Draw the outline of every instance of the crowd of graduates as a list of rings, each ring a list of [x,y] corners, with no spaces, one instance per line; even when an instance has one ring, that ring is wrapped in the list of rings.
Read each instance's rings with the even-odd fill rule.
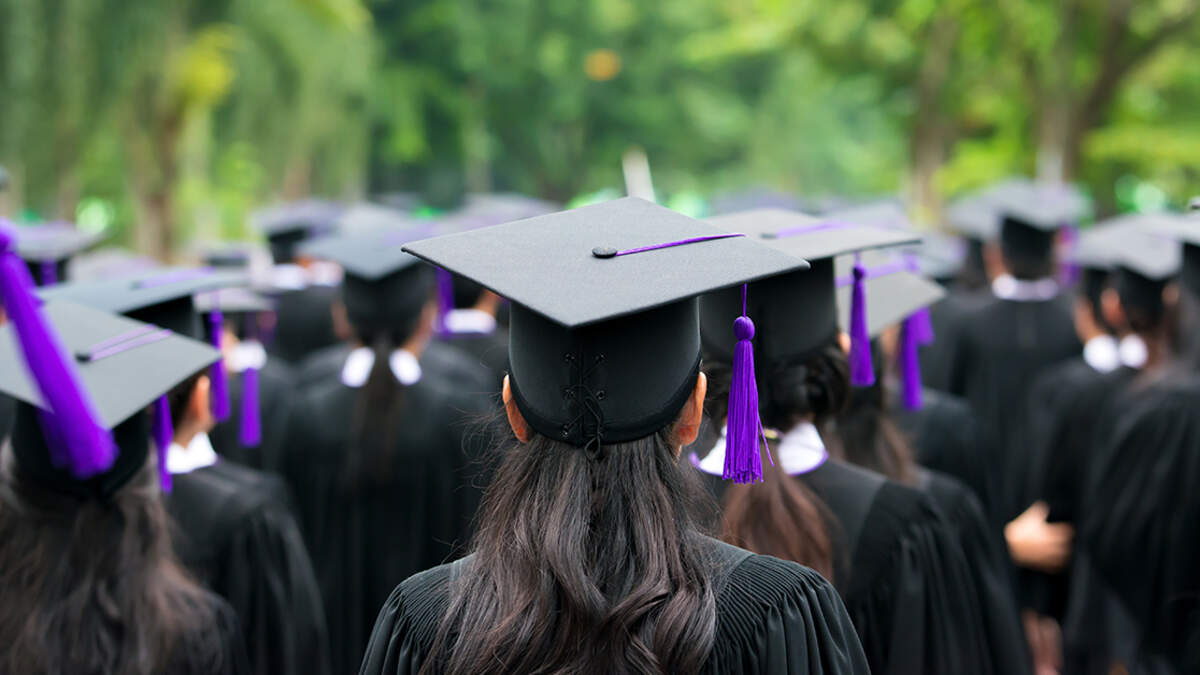
[[[952,203],[940,232],[918,231],[897,203],[879,202],[814,213],[748,206],[699,220],[633,197],[571,209],[513,194],[468,195],[460,207],[432,219],[391,204],[303,201],[260,210],[252,219],[265,244],[214,242],[195,251],[193,265],[167,265],[120,252],[68,224],[0,225],[0,673],[583,673],[620,672],[994,674],[1188,673],[1200,670],[1200,504],[1188,480],[1200,475],[1200,216],[1169,212],[1124,216],[1080,227],[1088,203],[1070,187],[1013,178]]]

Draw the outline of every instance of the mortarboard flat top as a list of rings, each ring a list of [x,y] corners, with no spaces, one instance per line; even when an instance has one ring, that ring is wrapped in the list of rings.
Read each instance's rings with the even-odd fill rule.
[[[160,396],[219,359],[218,352],[206,344],[126,318],[84,306],[63,302],[52,302],[43,307],[44,316],[60,336],[63,347],[72,357],[84,387],[90,394],[101,424],[110,429],[144,409]],[[37,386],[29,377],[11,325],[0,328],[0,391],[16,399],[40,407],[44,406]],[[114,340],[123,335],[127,340]]]
[[[888,327],[899,323],[917,311],[938,302],[945,294],[944,289],[937,283],[910,272],[896,272],[891,274],[867,279],[863,282],[867,310],[866,314],[868,334],[872,337],[877,337]],[[838,288],[837,297],[839,323],[843,330],[849,330],[851,307],[852,289],[849,285]]]
[[[428,236],[432,230],[431,224],[408,228],[385,228],[354,234],[337,234],[310,241],[301,245],[299,250],[303,255],[336,263],[342,266],[346,273],[368,281],[376,281],[418,263],[418,259],[406,252],[403,247],[408,242]]]
[[[17,239],[17,252],[20,257],[28,262],[54,262],[66,260],[88,249],[100,242],[103,237],[97,234],[83,232],[66,223],[57,222],[31,226],[23,226],[15,228]]]
[[[842,221],[885,229],[912,230],[914,226],[905,209],[903,204],[897,200],[884,200],[859,205],[836,209],[822,214],[822,219]]]
[[[275,205],[258,210],[251,214],[251,222],[254,227],[265,234],[268,238],[298,232],[328,231],[333,228],[344,207],[338,203],[316,199],[307,199],[299,201]]]
[[[388,228],[397,229],[415,227],[421,225],[422,221],[412,217],[393,207],[379,205],[366,202],[360,202],[348,208],[340,214],[336,221],[336,231],[341,234],[365,234]]]
[[[423,259],[468,278],[509,299],[568,328],[580,327],[668,305],[703,293],[806,267],[807,263],[799,257],[766,248],[749,236],[722,238],[615,257],[597,257],[621,251],[725,234],[725,230],[638,198],[624,198],[567,211],[412,243],[403,248]]]
[[[1133,214],[1110,219],[1102,222],[1082,233],[1071,256],[1072,261],[1082,266],[1097,269],[1125,268],[1148,279],[1162,281],[1177,274],[1181,264],[1181,252],[1177,242],[1169,234],[1184,222],[1183,217],[1176,214],[1161,213],[1157,214]]]
[[[203,314],[218,310],[226,314],[246,314],[274,311],[274,303],[266,297],[247,288],[233,287],[197,293],[193,299],[196,311]]]
[[[847,253],[872,249],[920,243],[920,236],[903,230],[890,230],[868,226],[833,218],[817,217],[781,209],[758,209],[708,218],[704,221],[726,231],[743,232],[772,247],[794,256],[810,260],[830,258]]]
[[[245,273],[233,272],[219,272],[210,268],[173,267],[125,278],[101,281],[68,283],[37,290],[39,297],[46,302],[63,301],[75,303],[114,313],[123,314],[188,297],[200,292],[245,284],[247,279]]]
[[[1009,178],[953,202],[947,210],[947,221],[952,228],[967,236],[986,241],[999,237],[1001,221],[1008,217],[1043,231],[1053,231],[1067,224],[1076,223],[1089,213],[1087,198],[1075,186],[1038,182],[1025,178]]]

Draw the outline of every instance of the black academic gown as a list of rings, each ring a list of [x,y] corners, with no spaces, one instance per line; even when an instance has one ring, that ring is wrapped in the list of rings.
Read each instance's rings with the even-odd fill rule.
[[[890,387],[889,414],[908,439],[920,465],[957,478],[975,493],[984,509],[985,515],[993,510],[990,506],[995,503],[998,487],[993,476],[986,471],[985,461],[989,456],[985,449],[985,439],[980,437],[979,426],[975,416],[964,400],[952,395],[927,388],[922,391],[923,406],[918,410],[905,409],[899,387]]]
[[[243,636],[236,613],[229,604],[217,595],[205,592],[205,600],[211,604],[214,620],[211,625],[184,627],[187,632],[176,643],[168,660],[169,664],[163,672],[175,675],[250,675],[254,672],[248,663]],[[196,645],[204,645],[210,648],[200,649]]]
[[[953,363],[963,321],[971,311],[985,303],[989,297],[985,290],[968,290],[952,286],[944,298],[930,307],[930,316],[935,338],[931,344],[920,346],[919,355],[923,383],[928,387],[940,391],[949,391],[951,367]]]
[[[458,348],[456,344],[434,340],[427,345],[420,358],[420,364],[423,370],[441,379],[449,381],[466,393],[494,395],[499,390],[490,371],[475,358]],[[298,389],[306,390],[315,385],[338,380],[352,347],[343,343],[319,350],[305,359],[296,370],[296,384]]]
[[[1017,675],[1032,672],[1032,660],[1014,596],[1012,570],[1002,533],[987,521],[982,505],[970,489],[955,477],[917,466],[916,486],[931,498],[952,526],[963,549],[976,590],[988,647],[988,657],[994,672]]]
[[[298,527],[286,505],[287,490],[281,479],[219,459],[215,465],[173,476],[173,489],[165,501],[176,524],[173,540],[181,561],[203,584],[227,600],[237,614],[242,629],[252,672],[262,675],[279,673],[330,674],[329,650],[324,615],[314,573]]]
[[[11,433],[15,417],[15,401],[10,397],[0,394],[0,446],[3,446]]]
[[[225,421],[217,424],[209,433],[214,450],[223,457],[254,469],[278,472],[290,414],[290,408],[296,385],[296,377],[291,367],[276,358],[268,358],[258,373],[259,383],[259,401],[261,440],[257,447],[246,447],[240,441],[240,432],[242,424],[243,373],[229,373],[229,391],[231,406],[231,416]]]
[[[359,390],[345,386],[338,377],[309,387],[295,406],[283,472],[294,491],[326,607],[336,672],[352,672],[359,664],[375,615],[397,583],[415,573],[453,559],[466,546],[483,483],[476,444],[486,443],[486,436],[475,432],[477,419],[491,408],[482,395],[465,393],[428,368],[420,381],[403,389],[403,408],[391,421],[396,434],[395,470],[369,484],[351,487],[344,476]]]
[[[503,378],[508,371],[508,332],[504,327],[498,326],[491,333],[469,333],[447,336],[440,338],[444,343],[465,354],[475,363],[491,375],[494,391],[499,392],[502,386]]]
[[[835,520],[831,538],[834,544],[835,584],[859,633],[872,673],[901,675],[999,672],[992,667],[986,626],[969,564],[952,525],[945,520],[930,497],[873,472],[832,459],[813,470],[790,478],[804,484],[828,507]],[[703,475],[711,494],[719,499],[728,485],[717,476]]]
[[[852,624],[833,587],[813,571],[795,563],[756,555],[704,537],[704,549],[711,554],[716,595],[716,628],[713,649],[702,673],[824,675],[868,673],[868,668]],[[469,574],[472,557],[413,576],[396,588],[379,614],[360,672],[364,675],[410,675],[420,672],[447,608],[450,580],[458,574]]]
[[[1141,661],[1168,660],[1180,673],[1200,673],[1200,537],[1196,536],[1200,515],[1200,451],[1200,380],[1162,385],[1138,393],[1101,447],[1091,469],[1078,520],[1076,549],[1088,559],[1128,612]]]
[[[310,285],[300,289],[283,291],[276,296],[276,325],[267,351],[291,364],[298,364],[309,355],[320,349],[336,344],[338,340],[333,325],[332,308],[339,292],[337,287],[324,285]]]
[[[1033,500],[1037,481],[1031,470],[1036,464],[1034,431],[1026,419],[1028,396],[1035,379],[1053,365],[1079,355],[1081,348],[1074,327],[1071,307],[1067,298],[1062,295],[1047,301],[1018,301],[993,298],[967,314],[962,321],[951,372],[950,391],[966,400],[977,416],[983,437],[988,439],[986,470],[998,480],[996,511],[988,515],[997,522],[1007,522],[1021,513]]]

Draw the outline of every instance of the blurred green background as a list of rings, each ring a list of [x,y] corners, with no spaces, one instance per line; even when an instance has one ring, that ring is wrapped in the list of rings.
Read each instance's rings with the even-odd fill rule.
[[[564,202],[596,190],[624,192],[621,157],[632,147],[646,151],[659,200],[695,211],[714,195],[750,189],[783,191],[805,197],[902,195],[918,218],[935,223],[946,198],[1014,173],[1079,182],[1091,196],[1098,214],[1179,206],[1200,186],[1200,0],[652,0],[0,0],[0,163],[12,176],[0,210],[25,220],[66,217],[157,256],[179,250],[195,239],[246,237],[246,214],[263,203],[314,194],[347,200],[396,191],[414,192],[434,208],[451,205],[463,191],[513,190]]]

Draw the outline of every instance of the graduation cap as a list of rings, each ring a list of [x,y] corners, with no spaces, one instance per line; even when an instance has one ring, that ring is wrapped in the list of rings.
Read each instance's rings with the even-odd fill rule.
[[[122,279],[85,283],[69,283],[38,291],[44,301],[67,301],[123,315],[198,340],[204,340],[205,332],[192,297],[197,293],[246,283],[246,275],[234,272],[220,272],[211,268],[173,267]],[[228,384],[223,362],[218,360],[211,372],[213,416],[220,422],[230,416]],[[219,350],[224,317],[218,307],[207,313],[212,344]]]
[[[1149,225],[1156,233],[1182,244],[1182,249],[1179,274],[1181,285],[1194,295],[1200,296],[1200,198],[1193,198],[1189,204],[1190,212],[1185,215],[1177,215],[1173,217],[1165,217],[1163,213]]]
[[[701,356],[697,296],[808,266],[802,259],[762,245],[746,234],[732,233],[637,198],[626,198],[409,244],[404,249],[432,263],[469,278],[512,301],[510,324],[510,384],[516,405],[535,431],[576,447],[591,447],[640,439],[665,427],[677,416],[695,385]],[[740,305],[724,316],[726,332],[732,321],[746,352],[755,329]],[[759,462],[756,429],[750,429],[745,462]],[[738,474],[738,480],[751,481],[750,474]],[[753,386],[752,362],[748,383]],[[752,408],[756,425],[757,403]]]
[[[257,320],[259,314],[274,311],[274,303],[268,298],[246,288],[231,287],[196,294],[193,299],[196,311],[202,314],[221,313],[226,322],[231,318],[244,327],[242,332],[257,336]],[[262,363],[246,364],[240,371],[242,387],[239,432],[239,441],[243,447],[251,448],[258,447],[261,442],[261,411],[259,389],[259,368]],[[214,344],[220,344],[221,335],[209,336]]]
[[[260,209],[251,215],[252,225],[266,236],[271,249],[272,257],[277,264],[289,263],[295,259],[297,245],[304,240],[331,232],[335,229],[337,220],[345,208],[341,204],[317,199],[306,199]]]
[[[370,341],[386,337],[397,340],[408,336],[430,296],[432,285],[432,271],[403,249],[403,244],[429,235],[429,226],[410,228],[386,228],[367,233],[333,235],[305,243],[300,250],[304,255],[337,263],[343,267],[342,297],[350,322],[358,333],[359,340]]]
[[[66,277],[66,266],[71,258],[97,244],[103,237],[98,234],[83,232],[63,221],[32,226],[24,226],[16,228],[16,252],[28,265],[38,280],[40,286],[54,285]]]
[[[864,226],[840,220],[831,220],[778,209],[761,209],[711,218],[706,221],[728,231],[742,231],[779,250],[811,261],[812,269],[770,279],[750,287],[751,303],[758,321],[764,326],[763,337],[756,342],[756,353],[770,363],[782,363],[806,356],[830,342],[839,332],[834,257],[873,249],[909,245],[920,242],[919,236],[909,232]],[[701,325],[706,350],[723,360],[732,357],[734,343],[727,329],[718,319],[740,300],[733,294],[726,292],[704,297]],[[856,386],[868,386],[875,380],[870,354],[870,339],[866,329],[866,300],[861,291],[861,284],[856,284],[854,294],[859,298],[851,327],[851,377]]]
[[[864,254],[861,259],[864,270],[863,292],[867,305],[873,309],[867,316],[866,327],[871,338],[877,338],[889,326],[901,323],[900,342],[897,354],[898,368],[903,386],[903,400],[907,409],[916,410],[922,407],[922,387],[919,360],[919,347],[932,343],[934,337],[929,307],[944,297],[945,291],[938,284],[915,273],[916,266],[910,257],[891,255],[868,255]],[[839,273],[837,301],[841,326],[849,330],[853,315],[853,268],[856,262],[848,256],[837,260]]]
[[[216,360],[218,354],[207,346],[168,331],[82,306],[54,302],[41,307],[32,293],[32,281],[25,265],[16,255],[12,229],[0,226],[0,293],[10,321],[0,329],[0,391],[20,402],[11,442],[18,464],[34,479],[50,487],[76,495],[106,498],[122,486],[144,464],[149,433],[139,412],[157,400],[153,432],[160,452],[160,476],[169,490],[169,479],[163,457],[173,434],[166,392]]]

